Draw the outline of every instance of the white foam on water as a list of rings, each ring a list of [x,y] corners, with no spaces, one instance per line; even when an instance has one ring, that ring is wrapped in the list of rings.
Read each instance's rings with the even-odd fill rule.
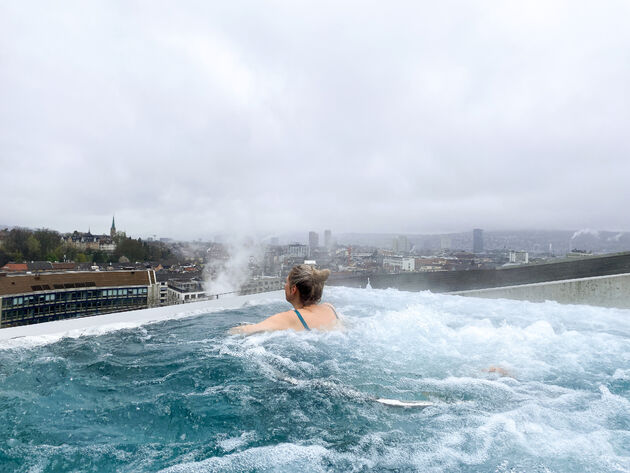
[[[322,366],[298,364],[291,356],[278,356],[288,345],[298,352],[315,353],[320,345],[339,348],[340,356],[331,367],[340,384],[360,393],[361,386],[378,384],[408,401],[425,394],[430,401],[442,401],[436,420],[444,425],[444,431],[422,449],[412,448],[413,453],[405,460],[423,468],[438,463],[443,467],[461,464],[477,465],[489,460],[497,449],[507,445],[549,461],[577,458],[588,464],[630,466],[626,450],[619,451],[619,441],[610,439],[614,432],[630,422],[627,398],[612,393],[603,383],[612,380],[627,380],[629,359],[630,311],[579,306],[564,306],[554,303],[535,304],[518,301],[491,301],[422,293],[371,290],[368,294],[345,288],[334,293],[336,306],[345,314],[347,330],[333,335],[314,331],[308,334],[262,334],[243,343],[249,346],[264,346],[265,350],[251,349],[247,354],[269,376],[277,376],[277,368],[294,373],[289,382],[307,389],[316,388],[313,376]],[[467,418],[469,425],[460,426],[460,418]],[[401,455],[395,448],[388,453],[395,456]],[[326,386],[321,379],[318,387]]]
[[[232,451],[243,446],[257,438],[256,432],[252,431],[244,432],[239,436],[237,437],[232,437],[221,440],[218,443],[219,447],[228,452]]]
[[[384,405],[392,406],[396,407],[413,408],[422,408],[436,405],[435,403],[430,401],[403,401],[395,399],[376,398],[375,401]]]
[[[618,380],[630,380],[630,369],[616,369],[612,377],[613,379]]]
[[[324,472],[328,470],[321,463],[328,450],[321,446],[304,446],[288,443],[278,444],[279,445],[252,448],[239,452],[220,457],[213,457],[202,461],[185,463],[161,470],[162,473],[210,473],[214,472],[223,473],[251,471],[301,471]]]

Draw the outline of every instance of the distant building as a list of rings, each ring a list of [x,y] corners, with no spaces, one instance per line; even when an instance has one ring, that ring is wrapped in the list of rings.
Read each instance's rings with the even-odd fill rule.
[[[73,318],[154,307],[159,305],[159,287],[153,269],[133,271],[82,272],[46,273],[19,275],[9,275],[0,272],[0,328],[31,324]]]
[[[446,270],[451,262],[448,258],[430,257],[415,257],[415,271],[429,272],[438,271],[442,271]]]
[[[159,288],[159,305],[162,306],[168,305],[168,285],[167,281],[158,281]]]
[[[202,281],[186,279],[172,279],[168,281],[167,296],[167,304],[170,305],[201,301],[211,298],[204,288]]]
[[[308,257],[309,251],[309,246],[297,243],[294,243],[287,246],[287,255],[294,257],[299,257],[304,258]]]
[[[332,245],[332,235],[331,230],[328,229],[324,231],[324,246],[328,249],[330,249]]]
[[[319,234],[316,232],[312,231],[310,232],[309,233],[309,245],[310,253],[314,252],[314,251],[319,245]]]
[[[519,264],[528,264],[529,262],[529,256],[528,252],[524,251],[515,251],[511,250],[509,253],[509,261],[510,263]]]
[[[281,277],[261,276],[263,277],[252,278],[245,283],[241,288],[240,295],[252,294],[257,293],[273,291],[283,289],[284,285],[284,281]]]
[[[403,235],[400,235],[393,239],[392,248],[394,252],[405,253],[409,252],[411,248],[407,237]]]
[[[387,271],[402,272],[406,272],[415,271],[415,259],[410,257],[394,256],[387,256],[383,258],[383,268]]]
[[[227,250],[226,246],[220,243],[212,243],[206,251],[206,256],[208,261],[221,260],[225,261],[229,260],[229,254]]]
[[[112,224],[110,230],[110,237],[113,239],[116,235],[116,230],[114,216],[112,218]]]
[[[75,231],[70,234],[64,234],[61,240],[68,244],[72,245],[81,250],[98,250],[108,252],[112,252],[115,250],[116,246],[111,236],[105,235],[94,235],[89,231],[86,233]]]
[[[448,236],[442,236],[440,240],[440,249],[443,250],[450,250],[452,246],[452,241],[450,237]]]
[[[33,272],[31,273],[49,271],[69,271],[77,269],[77,264],[72,262],[64,262],[66,263],[43,261],[33,261],[26,263],[8,263],[0,269],[0,270],[8,272]]]
[[[481,229],[474,229],[473,232],[473,253],[483,253],[484,249],[483,234],[483,230]]]

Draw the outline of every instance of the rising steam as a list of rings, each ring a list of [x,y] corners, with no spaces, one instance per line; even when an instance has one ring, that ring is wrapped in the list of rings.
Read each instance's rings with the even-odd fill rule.
[[[599,238],[600,232],[596,230],[595,230],[587,228],[576,231],[571,238],[572,241],[574,239],[581,235],[591,235],[597,238]]]
[[[226,245],[226,253],[224,258],[220,258],[210,259],[207,263],[204,270],[204,286],[207,293],[211,295],[219,294],[223,297],[237,295],[242,285],[246,283],[253,273],[257,263],[261,261],[264,254],[263,249],[261,245],[253,243],[251,239],[233,239],[232,242]]]

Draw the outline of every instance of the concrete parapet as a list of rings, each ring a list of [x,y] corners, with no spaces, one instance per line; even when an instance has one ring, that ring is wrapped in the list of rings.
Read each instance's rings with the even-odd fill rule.
[[[357,287],[366,287],[369,278],[371,287],[377,289],[394,288],[407,291],[421,291],[426,290],[439,293],[459,291],[485,290],[492,288],[507,288],[515,286],[532,285],[541,283],[594,278],[602,276],[618,275],[630,273],[630,252],[593,256],[576,259],[556,261],[497,269],[487,269],[429,272],[413,272],[393,274],[333,274],[327,283],[331,285]]]
[[[483,298],[500,299],[500,298],[522,300],[533,302],[542,302],[550,300],[565,304],[582,304],[606,307],[625,308],[630,308],[630,273],[622,274],[555,281],[504,287],[462,291],[449,292],[449,294]]]

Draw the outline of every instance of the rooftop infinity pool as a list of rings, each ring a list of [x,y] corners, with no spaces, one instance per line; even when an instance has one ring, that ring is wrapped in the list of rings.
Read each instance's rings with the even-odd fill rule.
[[[46,472],[71,471],[125,472],[148,471],[189,472],[459,471],[464,472],[630,472],[630,311],[581,306],[480,299],[422,293],[332,287],[325,290],[325,299],[336,305],[345,322],[345,330],[334,332],[275,332],[243,337],[226,334],[229,327],[241,322],[254,322],[289,307],[277,294],[239,308],[184,316],[185,305],[177,317],[149,324],[93,330],[88,334],[52,338],[33,335],[0,342],[0,471]],[[427,408],[404,408],[375,402],[377,398],[431,402]]]

